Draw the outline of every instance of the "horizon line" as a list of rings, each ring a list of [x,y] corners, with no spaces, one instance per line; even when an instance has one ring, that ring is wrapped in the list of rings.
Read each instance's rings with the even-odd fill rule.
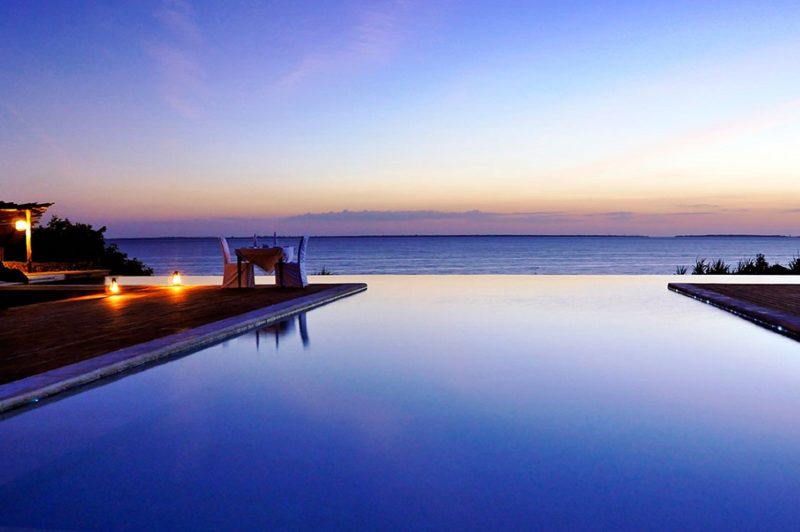
[[[683,234],[658,236],[654,235],[597,234],[392,234],[372,235],[368,234],[356,235],[308,235],[314,238],[444,238],[459,237],[463,238],[494,237],[506,238],[519,237],[554,238],[699,238],[709,237],[724,238],[800,238],[800,236],[774,234],[718,233],[720,234],[708,233],[710,234]],[[219,238],[220,235],[208,235],[204,236],[144,236],[108,237],[108,240],[148,239],[152,240],[169,239],[196,239]],[[239,236],[226,234],[223,238],[242,239],[253,238],[249,235]],[[298,238],[303,235],[278,235],[278,238]],[[269,239],[274,235],[255,235],[260,239]]]

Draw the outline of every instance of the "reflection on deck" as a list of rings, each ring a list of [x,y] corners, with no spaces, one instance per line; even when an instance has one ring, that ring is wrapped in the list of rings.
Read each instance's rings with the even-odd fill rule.
[[[307,323],[306,313],[304,312],[271,325],[257,329],[255,330],[256,346],[260,350],[260,344],[263,336],[266,341],[270,336],[274,337],[275,344],[275,348],[279,350],[280,338],[292,336],[296,335],[295,320],[299,325],[299,332],[304,349],[308,348],[310,344]]]

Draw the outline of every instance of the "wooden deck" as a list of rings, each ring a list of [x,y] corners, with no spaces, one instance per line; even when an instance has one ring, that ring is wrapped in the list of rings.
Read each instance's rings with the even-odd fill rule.
[[[699,300],[735,314],[747,320],[796,340],[800,340],[800,284],[733,284],[689,283],[669,283],[668,289]]]
[[[36,285],[8,284],[4,285],[0,284],[0,309],[17,306],[33,304],[92,295],[104,295],[106,290],[105,286],[101,284],[82,285],[70,284],[44,284]]]
[[[127,290],[121,294],[109,297],[97,294],[71,299],[23,306],[0,310],[0,385],[120,349],[265,307],[302,296],[316,293],[337,285],[331,284],[313,284],[304,289],[267,286],[238,290],[234,289],[224,290],[217,287],[145,287]]]

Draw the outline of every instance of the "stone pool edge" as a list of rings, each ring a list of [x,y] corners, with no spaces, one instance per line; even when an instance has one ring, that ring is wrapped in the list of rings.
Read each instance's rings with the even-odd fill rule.
[[[129,370],[158,360],[209,346],[257,327],[268,325],[297,313],[309,310],[364,291],[368,288],[365,283],[349,283],[335,286],[326,290],[279,303],[213,322],[191,329],[118,350],[6,384],[0,386],[0,413],[33,404],[40,400]]]
[[[797,341],[800,341],[800,318],[792,314],[705,289],[696,284],[688,283],[668,283],[667,288],[671,291],[683,295],[733,314],[754,324]]]

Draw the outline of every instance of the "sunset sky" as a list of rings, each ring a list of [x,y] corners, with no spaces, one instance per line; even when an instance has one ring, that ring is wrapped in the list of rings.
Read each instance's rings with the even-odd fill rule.
[[[109,227],[108,236],[140,236],[297,233],[324,234],[638,234],[659,235],[717,233],[800,234],[800,1],[706,2],[436,1],[227,1],[52,2],[3,0],[0,13],[0,201],[54,201],[54,214]]]

